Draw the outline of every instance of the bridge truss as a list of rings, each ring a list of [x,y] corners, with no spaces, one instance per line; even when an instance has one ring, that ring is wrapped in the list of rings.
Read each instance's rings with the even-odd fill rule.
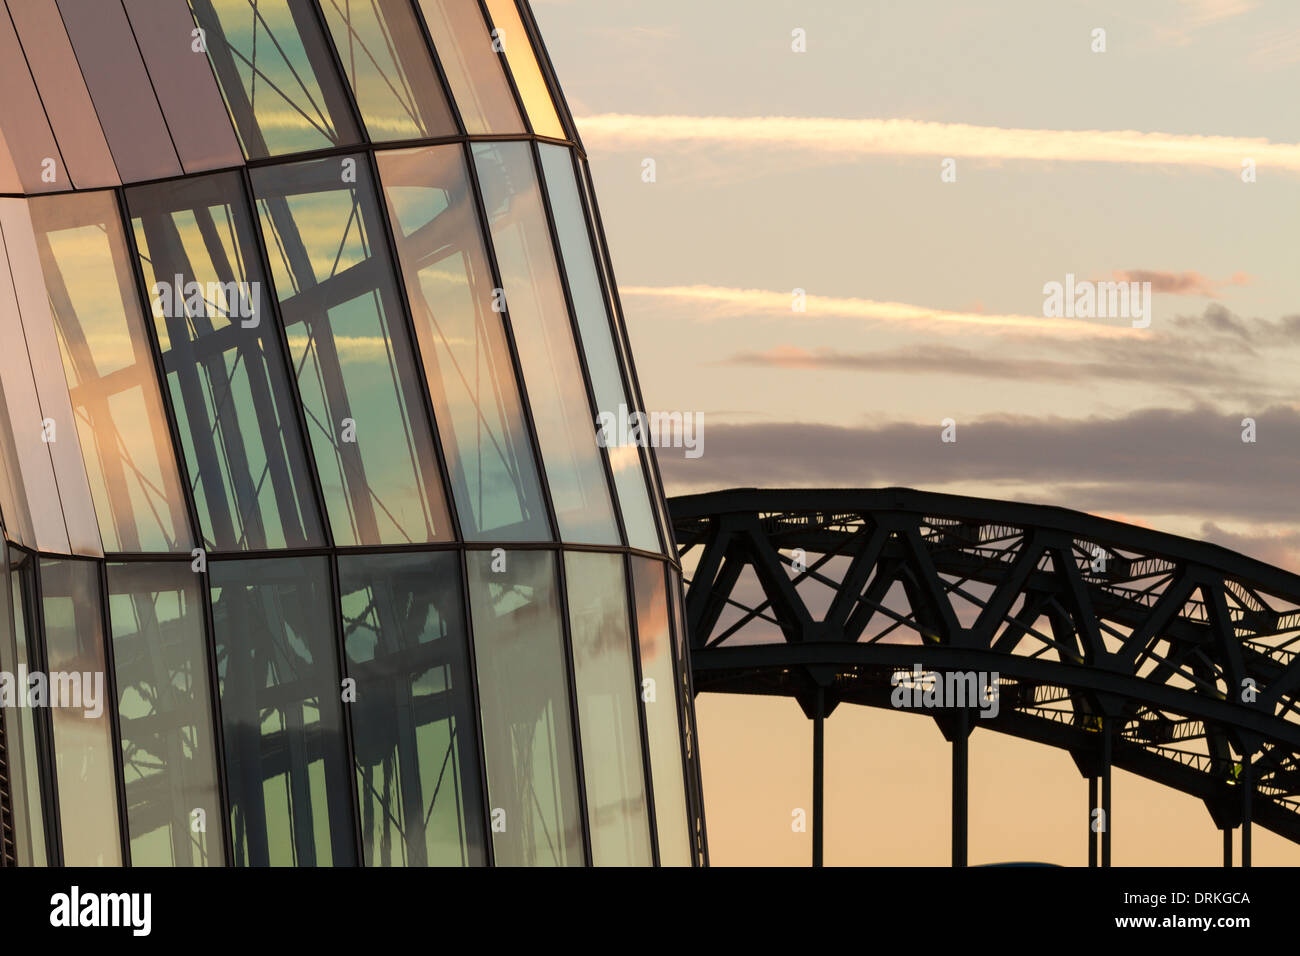
[[[1300,843],[1300,576],[1210,544],[1060,508],[892,488],[869,490],[731,490],[671,499],[670,508],[688,586],[686,600],[695,691],[793,696],[813,722],[813,863],[823,858],[824,718],[841,702],[887,707],[918,664],[935,675],[997,673],[998,708],[977,718],[980,700],[928,709],[952,745],[953,864],[966,865],[968,737],[973,724],[1068,750],[1089,783],[1089,865],[1110,865],[1110,768],[1118,767],[1202,799],[1223,836],[1225,865],[1231,865],[1233,829],[1241,829],[1241,864],[1249,866],[1252,823]]]

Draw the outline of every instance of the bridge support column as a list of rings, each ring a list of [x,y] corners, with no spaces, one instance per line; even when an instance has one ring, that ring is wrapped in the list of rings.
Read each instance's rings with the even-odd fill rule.
[[[1242,803],[1241,866],[1245,868],[1251,867],[1251,818],[1253,787],[1253,775],[1252,754],[1244,753],[1242,757],[1241,788]]]
[[[825,700],[824,689],[819,686],[816,693],[816,709],[813,721],[813,802],[812,867],[822,867],[824,863],[824,740]]]
[[[1232,867],[1233,840],[1231,827],[1226,826],[1222,829],[1223,839],[1223,865],[1226,869]]]
[[[966,867],[968,863],[968,771],[969,711],[962,707],[955,715],[956,728],[952,742],[952,867]]]
[[[1111,847],[1112,813],[1111,799],[1112,791],[1112,754],[1111,717],[1102,717],[1102,758],[1101,777],[1102,817],[1104,824],[1101,833],[1101,866],[1107,868],[1111,866]]]
[[[1099,835],[1095,827],[1094,822],[1098,805],[1098,779],[1096,775],[1088,776],[1088,810],[1087,817],[1088,843],[1088,867],[1093,868],[1098,867],[1098,843]]]

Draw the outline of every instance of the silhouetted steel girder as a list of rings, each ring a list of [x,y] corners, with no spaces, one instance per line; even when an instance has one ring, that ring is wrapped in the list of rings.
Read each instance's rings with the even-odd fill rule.
[[[675,535],[688,580],[686,603],[695,691],[792,696],[811,718],[820,699],[828,715],[839,702],[890,707],[891,675],[919,664],[927,670],[997,672],[1003,684],[999,716],[970,723],[1069,750],[1084,775],[1098,772],[1101,717],[1111,721],[1112,764],[1204,800],[1218,827],[1234,826],[1241,818],[1240,755],[1253,755],[1252,822],[1300,842],[1300,576],[1217,546],[1061,508],[890,488],[886,489],[737,489],[670,499]],[[760,643],[745,631],[757,620],[769,629]],[[894,624],[888,641],[870,627],[880,620]],[[918,710],[940,721],[952,721],[952,711]],[[885,598],[897,582],[907,599]],[[813,591],[820,593],[815,614],[808,602]]]

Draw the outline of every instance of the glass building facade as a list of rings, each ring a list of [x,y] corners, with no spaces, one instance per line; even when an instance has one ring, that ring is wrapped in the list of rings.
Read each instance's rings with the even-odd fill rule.
[[[0,863],[7,865],[700,865],[705,845],[678,566],[654,460],[646,449],[598,442],[597,414],[641,405],[585,156],[526,3],[494,0],[7,0],[0,4],[0,522]]]

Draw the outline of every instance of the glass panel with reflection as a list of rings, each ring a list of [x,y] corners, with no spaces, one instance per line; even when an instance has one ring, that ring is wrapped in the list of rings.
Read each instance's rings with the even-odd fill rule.
[[[132,865],[171,866],[219,866],[225,863],[221,824],[222,805],[218,783],[200,577],[192,571],[188,562],[134,562],[107,564],[110,616]]]
[[[524,27],[514,0],[485,0],[496,34],[497,42],[502,48],[518,91],[535,133],[559,139],[565,138],[565,132],[558,118],[555,107],[542,75],[529,37]]]
[[[340,556],[339,573],[348,676],[356,681],[356,703],[350,704],[365,866],[483,865],[485,859],[481,782],[468,661],[459,556],[453,551],[435,553]]]
[[[668,608],[666,602],[665,565],[658,561],[632,556],[631,561],[636,602],[637,629],[643,682],[652,682],[653,695],[642,693],[648,735],[660,864],[666,866],[690,866],[692,858],[683,766],[682,741],[679,731],[677,691]]]
[[[188,551],[192,546],[186,507],[136,285],[114,196],[108,191],[32,199],[30,205],[43,272],[105,552],[141,552]]]
[[[536,176],[528,142],[475,144],[473,152],[490,223],[492,243],[501,273],[507,312],[515,338],[561,537],[568,542],[619,544],[610,494],[596,437],[595,417],[590,406]]]
[[[524,127],[504,73],[504,60],[496,53],[477,0],[419,0],[423,15],[467,132],[471,135],[512,133],[524,132]]]
[[[380,209],[364,156],[349,156],[252,170],[253,187],[276,290],[335,543],[339,545],[429,542],[453,537],[429,422],[403,314],[399,288],[387,251]]]
[[[112,706],[107,676],[98,564],[88,560],[41,560],[39,569],[48,671],[51,709],[64,863],[69,866],[121,866],[122,854],[111,711]]]
[[[546,551],[469,551],[466,558],[492,827],[493,854],[497,865],[583,865],[584,859],[580,806],[554,553]]]
[[[370,141],[430,138],[455,135],[457,131],[409,0],[319,0],[342,66],[351,87]]]
[[[225,551],[312,546],[323,541],[283,351],[256,247],[254,227],[239,175],[227,173],[183,179],[127,189],[127,202],[182,444],[206,547]]]
[[[15,856],[20,866],[46,866],[48,861],[46,845],[46,806],[50,797],[42,780],[47,764],[42,752],[49,732],[45,711],[27,706],[15,699],[13,705],[0,708],[8,773],[8,793],[12,802]],[[0,670],[12,676],[14,693],[26,695],[30,689],[30,674],[42,668],[33,653],[32,628],[34,619],[35,587],[33,572],[34,559],[0,541]],[[28,683],[24,684],[17,679],[20,673],[28,675]]]
[[[643,765],[637,694],[622,556],[608,553],[568,552],[564,556],[580,730],[594,865],[651,865],[653,861]]]
[[[356,861],[350,787],[327,559],[312,557],[212,562],[208,567],[212,600],[235,865],[351,865]]]
[[[529,541],[551,537],[501,313],[494,308],[494,286],[460,146],[383,151],[376,158],[446,458],[463,536],[468,540]]]
[[[189,0],[195,19],[204,36],[204,45],[246,156],[251,159],[357,143],[359,138],[342,83],[337,74],[329,45],[309,0]]]
[[[550,144],[540,144],[539,150],[560,249],[599,412],[617,418],[630,414],[633,405],[628,401],[612,336],[610,320],[592,254],[592,246],[568,148]],[[661,551],[638,445],[618,443],[616,433],[606,437],[606,453],[609,457],[629,545],[652,552]]]

